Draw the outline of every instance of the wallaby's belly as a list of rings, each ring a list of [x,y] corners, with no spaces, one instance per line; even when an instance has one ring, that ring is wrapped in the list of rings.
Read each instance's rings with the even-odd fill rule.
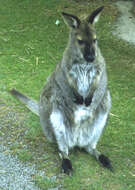
[[[83,106],[78,106],[74,113],[74,123],[72,127],[72,132],[70,136],[69,137],[68,142],[69,148],[71,148],[75,146],[84,147],[91,145],[92,148],[95,148],[97,142],[99,138],[102,133],[104,127],[103,123],[105,124],[107,117],[108,114],[101,111],[100,111],[93,115],[91,115],[90,110],[90,109],[82,105]]]
[[[74,118],[73,131],[72,136],[73,134],[73,142],[74,146],[78,146],[82,147],[85,146],[91,141],[92,137],[92,133],[93,129],[92,128],[92,124],[93,120],[91,116],[90,117],[90,112],[89,108],[88,108],[83,105],[79,105],[81,106],[78,106],[74,113]]]
[[[72,126],[67,126],[65,122],[64,118],[61,112],[58,110],[53,111],[50,117],[50,119],[54,133],[55,133],[56,139],[58,142],[59,140],[61,141],[57,143],[63,145],[65,142],[69,149],[71,149],[76,146],[81,147],[86,147],[89,145],[93,148],[95,148],[99,138],[102,133],[108,114],[109,113],[102,112],[101,108],[97,113],[92,116],[90,112],[90,108],[83,105],[80,105],[79,107],[78,105],[74,112],[74,120],[71,125]]]

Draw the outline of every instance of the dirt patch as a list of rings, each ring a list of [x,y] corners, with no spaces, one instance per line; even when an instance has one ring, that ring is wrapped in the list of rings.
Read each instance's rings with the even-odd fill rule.
[[[115,31],[112,33],[118,36],[119,38],[124,40],[133,44],[135,44],[135,18],[131,11],[132,11],[133,7],[134,6],[132,1],[119,1],[115,3],[118,8],[118,9],[120,13],[120,17],[118,18],[116,23],[115,24]]]

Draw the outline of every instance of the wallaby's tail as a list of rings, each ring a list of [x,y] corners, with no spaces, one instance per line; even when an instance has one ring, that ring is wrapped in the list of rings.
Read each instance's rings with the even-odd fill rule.
[[[11,92],[10,93],[18,99],[27,106],[28,110],[29,109],[34,113],[39,116],[39,107],[38,102],[35,101],[24,95],[18,91],[14,89],[13,89],[9,91]]]

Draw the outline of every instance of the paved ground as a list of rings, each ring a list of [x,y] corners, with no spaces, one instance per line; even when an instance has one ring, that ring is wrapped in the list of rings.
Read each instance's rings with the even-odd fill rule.
[[[47,177],[44,170],[42,171],[36,170],[36,166],[35,165],[30,163],[30,162],[25,163],[20,161],[17,157],[18,156],[13,156],[13,150],[16,150],[11,147],[16,147],[16,149],[18,145],[21,145],[24,150],[26,149],[27,151],[27,146],[24,142],[24,136],[27,132],[27,127],[25,127],[25,122],[26,114],[22,112],[18,112],[14,106],[8,106],[4,104],[0,103],[0,190],[39,190],[39,188],[35,185],[34,180],[34,176],[41,176],[45,178],[50,181],[55,181],[55,176],[51,177]],[[58,190],[59,188],[57,187],[53,189],[49,188],[45,190]],[[0,102],[2,102],[1,98]]]
[[[0,148],[0,190],[39,190],[39,188],[35,186],[35,185],[33,182],[32,175],[36,175],[34,174],[37,173],[42,176],[43,174],[36,171],[34,166],[31,167],[26,164],[20,162],[16,157],[12,156],[9,154],[7,154],[8,150],[8,148],[1,145]]]
[[[112,32],[120,38],[131,43],[135,44],[135,18],[131,12],[131,11],[133,7],[134,6],[132,1],[117,1],[116,5],[118,8],[120,12],[120,17],[118,18],[114,28],[114,32]]]

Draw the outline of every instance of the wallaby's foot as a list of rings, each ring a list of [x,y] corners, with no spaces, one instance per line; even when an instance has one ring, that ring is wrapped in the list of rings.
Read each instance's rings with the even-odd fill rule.
[[[63,172],[70,176],[72,176],[73,169],[72,168],[72,164],[70,160],[68,159],[63,159],[62,162],[62,168]]]
[[[111,162],[108,157],[102,154],[98,156],[100,157],[98,158],[100,163],[104,166],[103,167],[107,168],[112,171],[113,171],[113,168]]]
[[[86,146],[86,151],[87,151],[97,159],[95,160],[97,160],[101,163],[103,167],[107,168],[112,171],[113,171],[113,169],[110,159],[106,156],[102,154],[96,149],[90,149],[92,148],[88,146],[87,148]]]

